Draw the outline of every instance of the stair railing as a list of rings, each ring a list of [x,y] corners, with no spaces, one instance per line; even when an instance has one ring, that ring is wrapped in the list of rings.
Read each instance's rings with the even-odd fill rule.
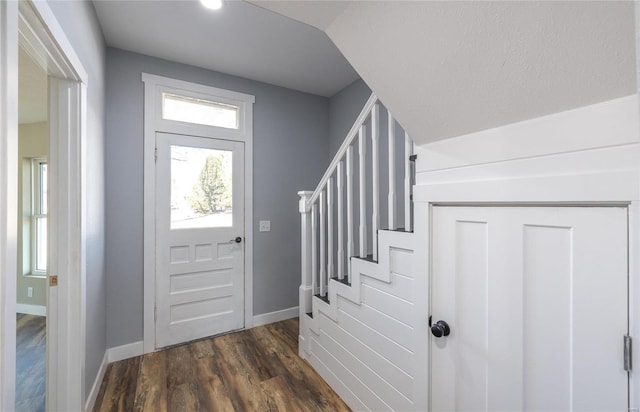
[[[299,210],[301,214],[302,280],[300,291],[300,315],[311,312],[312,295],[327,296],[329,278],[335,278],[350,285],[351,279],[349,260],[353,256],[378,261],[377,231],[381,228],[380,217],[380,165],[379,145],[380,135],[380,102],[373,93],[367,101],[315,190],[299,192],[300,197]],[[413,144],[406,131],[402,140],[396,138],[397,122],[387,110],[387,134],[388,146],[386,159],[388,182],[384,196],[387,200],[387,214],[385,228],[398,231],[398,198],[397,181],[398,167],[403,177],[403,195],[401,200],[404,217],[404,231],[412,231],[412,207],[411,203]],[[356,226],[354,196],[358,199],[358,250],[356,254],[354,231]],[[396,152],[398,148],[404,151],[404,165],[396,165]],[[357,148],[358,172],[358,187],[354,189],[355,165],[354,153]],[[371,145],[370,151],[366,151],[368,139]],[[372,242],[369,248],[368,239]]]

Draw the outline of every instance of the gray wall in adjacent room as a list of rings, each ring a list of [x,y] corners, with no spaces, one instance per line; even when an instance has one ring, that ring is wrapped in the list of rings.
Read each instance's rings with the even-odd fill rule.
[[[329,132],[329,154],[331,160],[347,135],[353,124],[372,92],[363,80],[359,79],[352,83],[330,98],[329,103],[329,113],[330,117]]]
[[[106,203],[107,345],[112,347],[142,340],[143,334],[143,95],[142,72],[159,75],[254,95],[254,157],[253,166],[254,188],[254,276],[254,316],[298,305],[298,288],[300,284],[300,222],[297,191],[314,189],[329,161],[327,138],[329,134],[329,99],[216,72],[115,49],[107,48],[107,78]],[[258,232],[258,220],[271,220],[271,232]]]
[[[105,128],[105,46],[98,20],[91,2],[83,1],[49,1],[48,3],[87,72],[87,122],[86,126],[87,138],[83,143],[86,154],[84,161],[86,168],[86,219],[83,223],[86,236],[86,311],[84,315],[86,322],[85,394],[88,395],[95,380],[106,350],[106,315],[105,242],[104,196],[105,192],[104,146]]]

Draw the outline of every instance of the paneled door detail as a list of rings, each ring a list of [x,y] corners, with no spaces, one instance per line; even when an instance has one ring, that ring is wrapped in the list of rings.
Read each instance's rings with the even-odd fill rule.
[[[629,377],[624,367],[623,339],[628,332],[628,258],[627,209],[623,207],[433,207],[431,296],[430,395],[431,411],[582,411],[627,410]],[[448,329],[439,321],[447,322]]]
[[[156,134],[156,347],[163,347],[242,328],[244,323],[244,142],[161,133]]]

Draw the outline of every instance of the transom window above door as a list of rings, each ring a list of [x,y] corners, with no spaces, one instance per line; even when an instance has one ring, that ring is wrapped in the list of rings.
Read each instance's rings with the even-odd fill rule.
[[[246,141],[252,133],[252,110],[255,100],[254,96],[223,89],[181,81],[143,73],[142,79],[149,87],[145,89],[145,110],[150,110],[144,115],[149,120],[153,119],[155,131],[159,132],[183,134],[203,137],[241,141]]]
[[[234,129],[238,129],[239,125],[239,120],[240,108],[234,105],[213,101],[165,92],[162,95],[162,119],[169,120]]]

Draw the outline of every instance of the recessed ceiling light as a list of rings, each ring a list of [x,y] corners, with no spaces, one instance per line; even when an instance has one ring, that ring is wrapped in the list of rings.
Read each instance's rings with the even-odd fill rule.
[[[214,10],[218,10],[222,8],[223,2],[222,0],[200,0],[200,1],[206,8]]]

